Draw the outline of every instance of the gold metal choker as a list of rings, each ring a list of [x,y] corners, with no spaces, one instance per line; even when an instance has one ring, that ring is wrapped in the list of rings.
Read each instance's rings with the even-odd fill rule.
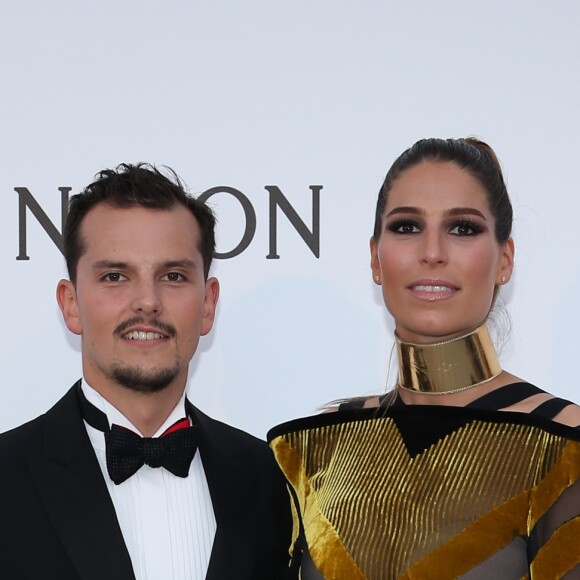
[[[498,376],[502,371],[486,323],[469,334],[443,342],[432,344],[416,344],[403,342],[396,338],[399,365],[398,378],[398,387],[411,392],[434,395],[451,394],[469,389],[490,381]]]

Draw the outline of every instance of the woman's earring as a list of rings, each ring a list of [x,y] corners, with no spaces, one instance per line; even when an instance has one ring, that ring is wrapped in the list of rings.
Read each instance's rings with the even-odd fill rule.
[[[381,276],[377,275],[375,277],[375,281],[378,285],[380,282],[380,277]]]
[[[507,276],[503,275],[501,277],[501,282],[503,285],[506,281],[506,277]]]

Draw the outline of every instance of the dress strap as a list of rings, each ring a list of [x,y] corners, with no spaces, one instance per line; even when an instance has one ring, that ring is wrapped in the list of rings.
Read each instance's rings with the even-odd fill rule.
[[[573,404],[572,402],[567,400],[555,397],[544,402],[531,411],[532,414],[541,416],[548,419],[552,419],[561,411],[566,407]]]
[[[398,398],[397,392],[396,390],[392,390],[379,396],[370,396],[357,397],[344,401],[338,405],[337,411],[341,411],[359,409],[363,408],[368,400],[376,398],[378,399],[378,408],[392,406]]]
[[[357,409],[363,408],[366,400],[366,398],[357,398],[352,400],[351,400],[340,403],[338,407],[338,411]]]
[[[521,382],[506,385],[478,398],[465,406],[466,408],[487,409],[493,409],[498,410],[518,403],[531,396],[546,392],[529,383]]]

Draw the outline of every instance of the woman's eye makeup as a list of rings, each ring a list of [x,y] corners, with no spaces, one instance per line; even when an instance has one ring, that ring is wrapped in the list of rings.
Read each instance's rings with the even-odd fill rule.
[[[388,223],[386,226],[388,231],[395,233],[402,234],[410,234],[417,233],[421,230],[421,226],[416,220],[406,219],[399,219]]]
[[[483,227],[479,224],[471,220],[457,220],[451,224],[449,231],[451,234],[459,236],[471,236],[479,234],[483,231]]]
[[[446,230],[452,235],[457,236],[473,236],[483,232],[485,228],[480,224],[475,221],[468,219],[456,219],[445,226]],[[424,224],[418,220],[405,218],[391,221],[386,224],[387,231],[397,234],[416,234],[421,232],[424,228]]]

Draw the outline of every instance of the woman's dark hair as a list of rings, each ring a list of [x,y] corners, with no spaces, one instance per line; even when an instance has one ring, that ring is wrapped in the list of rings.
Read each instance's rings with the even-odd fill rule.
[[[102,202],[118,208],[142,207],[161,210],[170,209],[179,203],[189,209],[198,223],[200,231],[199,249],[203,259],[204,273],[206,280],[215,250],[215,216],[208,206],[187,193],[183,184],[175,172],[167,167],[167,176],[152,165],[141,163],[135,165],[129,164],[121,164],[114,169],[106,169],[96,175],[97,179],[81,192],[70,199],[69,210],[64,230],[64,253],[70,280],[75,284],[78,261],[86,250],[80,231],[81,223],[90,210]]]
[[[500,164],[496,155],[491,147],[483,141],[471,137],[456,139],[441,139],[433,138],[420,140],[400,155],[392,165],[379,192],[376,209],[374,231],[373,236],[377,241],[380,236],[382,229],[382,220],[388,197],[395,181],[408,169],[424,161],[451,162],[464,169],[480,182],[486,192],[488,203],[495,220],[495,234],[497,241],[501,244],[506,242],[510,236],[512,227],[513,212]]]

